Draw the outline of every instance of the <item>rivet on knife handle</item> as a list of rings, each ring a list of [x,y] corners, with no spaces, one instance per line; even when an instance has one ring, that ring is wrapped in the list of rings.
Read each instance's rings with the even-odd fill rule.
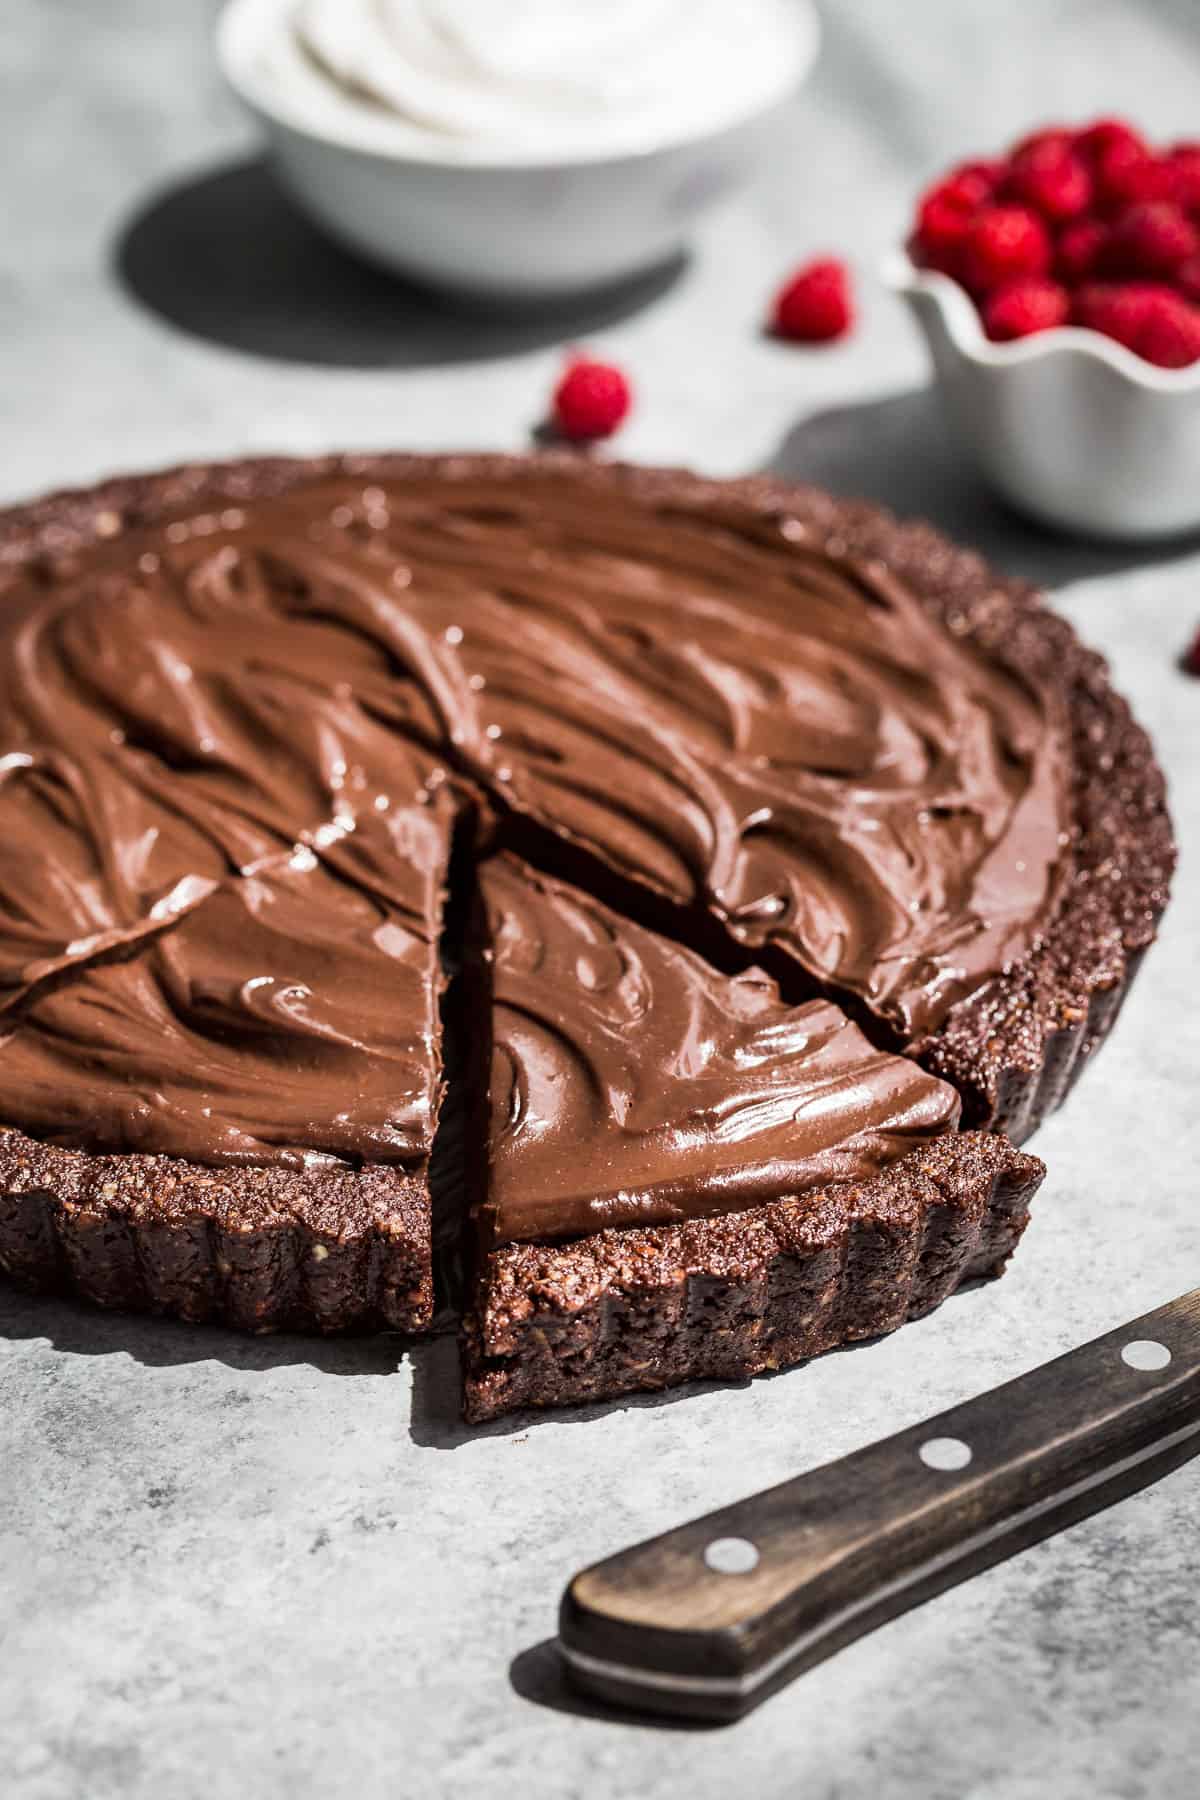
[[[1152,1313],[923,1424],[600,1562],[575,1577],[563,1596],[559,1641],[572,1682],[594,1696],[644,1710],[717,1720],[738,1718],[790,1678],[891,1617],[1130,1493],[1200,1451],[1200,1289]]]

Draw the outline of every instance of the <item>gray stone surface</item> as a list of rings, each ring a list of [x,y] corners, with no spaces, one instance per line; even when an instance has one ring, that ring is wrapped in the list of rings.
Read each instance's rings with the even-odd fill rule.
[[[925,397],[923,355],[899,307],[866,279],[879,250],[898,235],[915,184],[960,150],[989,146],[1049,115],[1125,107],[1168,132],[1195,128],[1200,19],[1192,0],[1155,4],[837,0],[820,70],[755,192],[709,232],[678,281],[625,320],[517,324],[457,318],[347,267],[286,218],[255,163],[253,137],[215,82],[206,48],[212,8],[181,0],[6,0],[0,48],[6,225],[0,270],[0,382],[7,495],[178,458],[314,445],[521,446],[570,335],[613,349],[637,377],[641,404],[623,447],[640,460],[688,460],[720,473],[771,464],[921,510],[1058,588],[1061,606],[1112,658],[1171,773],[1184,856],[1174,910],[1115,1040],[1037,1145],[1052,1170],[1012,1275],[885,1342],[767,1381],[464,1433],[455,1422],[454,1346],[252,1340],[103,1315],[0,1291],[2,1569],[0,1785],[11,1800],[233,1800],[234,1796],[610,1795],[1019,1800],[1192,1796],[1200,1753],[1200,1631],[1196,1618],[1200,1464],[876,1633],[724,1733],[670,1731],[566,1711],[546,1644],[562,1583],[579,1564],[961,1399],[1200,1281],[1197,1111],[1200,692],[1173,664],[1200,611],[1196,554],[1098,551],[1028,531],[981,496],[944,446]],[[828,244],[855,254],[865,275],[864,327],[845,348],[791,353],[758,335],[765,295],[790,260]]]

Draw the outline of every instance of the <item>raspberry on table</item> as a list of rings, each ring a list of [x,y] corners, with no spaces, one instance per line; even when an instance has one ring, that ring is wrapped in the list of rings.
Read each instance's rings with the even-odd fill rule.
[[[989,296],[984,305],[983,318],[988,337],[996,341],[1014,340],[1066,324],[1070,318],[1071,305],[1068,291],[1058,283],[1042,278],[1029,278],[1011,283]]]
[[[1181,661],[1183,669],[1189,674],[1196,677],[1200,677],[1200,627],[1196,632],[1183,654]]]
[[[968,285],[978,292],[986,293],[1007,282],[1023,276],[1043,276],[1049,272],[1052,253],[1051,241],[1045,226],[1037,215],[1025,207],[997,206],[981,210],[971,225],[964,248],[964,271]]]
[[[823,258],[810,263],[793,274],[776,295],[772,313],[772,328],[777,336],[791,341],[816,343],[836,340],[846,334],[854,323],[855,311],[849,271],[844,263],[834,258]]]
[[[553,422],[562,437],[575,442],[586,442],[610,436],[628,415],[632,402],[632,390],[624,373],[613,365],[581,356],[571,359],[553,394]]]

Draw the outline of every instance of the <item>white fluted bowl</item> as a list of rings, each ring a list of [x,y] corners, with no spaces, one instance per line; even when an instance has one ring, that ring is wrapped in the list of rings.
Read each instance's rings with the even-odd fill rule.
[[[1156,368],[1113,340],[1091,330],[1065,326],[1006,344],[988,341],[974,303],[958,284],[942,274],[916,269],[906,254],[897,252],[885,267],[885,279],[908,303],[928,343],[949,424],[961,446],[996,490],[1014,506],[1046,523],[1083,535],[1128,539],[1166,538],[1200,529],[1200,364],[1179,371]]]
[[[299,205],[322,229],[354,251],[400,274],[438,286],[510,303],[551,302],[625,280],[664,264],[687,244],[701,216],[744,184],[767,152],[778,115],[815,61],[821,32],[812,0],[796,0],[791,54],[780,59],[776,82],[742,115],[720,119],[716,127],[613,154],[506,160],[430,139],[400,142],[386,117],[363,108],[358,117],[294,105],[270,78],[270,58],[295,11],[296,0],[228,0],[217,29],[217,56],[227,81],[260,123],[281,178]]]

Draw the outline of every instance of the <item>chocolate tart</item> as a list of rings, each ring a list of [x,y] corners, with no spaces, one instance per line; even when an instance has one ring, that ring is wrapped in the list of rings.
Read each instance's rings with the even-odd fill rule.
[[[834,1344],[881,1333],[933,1305],[969,1274],[999,1271],[1021,1234],[1043,1167],[994,1136],[958,1133],[959,1095],[908,1058],[874,1047],[831,1000],[787,1006],[761,971],[725,976],[685,947],[623,919],[591,896],[502,855],[478,871],[486,925],[474,1011],[491,1015],[490,1150],[484,1195],[477,1209],[480,1273],[466,1330],[466,1416],[481,1421],[518,1405],[585,1400],[712,1375],[745,1376],[802,1359]]]
[[[49,582],[36,562],[9,594],[5,659],[0,667],[0,837],[0,1075],[7,1128],[0,1143],[0,1261],[31,1285],[71,1287],[92,1300],[259,1328],[427,1327],[434,1312],[428,1174],[441,1096],[442,909],[454,830],[462,809],[438,760],[359,707],[349,685],[364,663],[317,617],[285,629],[264,569],[181,542],[168,524],[159,548],[57,560]]]
[[[574,457],[380,457],[240,462],[112,482],[0,514],[0,826],[41,871],[35,884],[15,857],[0,889],[0,1068],[8,1122],[0,1173],[0,1263],[33,1285],[73,1287],[100,1300],[258,1326],[422,1325],[430,1316],[428,1164],[440,1092],[436,939],[455,823],[475,812],[487,821],[478,848],[511,851],[643,929],[688,947],[731,982],[758,966],[793,1007],[824,997],[847,1012],[877,1051],[908,1056],[959,1094],[966,1132],[941,1134],[877,1173],[700,1219],[628,1224],[498,1247],[475,1316],[482,1357],[514,1354],[505,1332],[595,1328],[632,1307],[622,1341],[649,1373],[710,1371],[770,1286],[804,1288],[810,1254],[843,1259],[837,1298],[742,1334],[739,1371],[892,1323],[947,1291],[937,1242],[955,1238],[952,1283],[1005,1257],[1033,1175],[997,1132],[1020,1141],[1059,1103],[1112,1024],[1165,906],[1174,853],[1160,770],[1103,665],[1034,594],[923,527],[807,489],[579,463]],[[544,1400],[616,1391],[607,1349],[584,1374],[545,1373]],[[136,1025],[139,993],[152,995],[170,1023],[165,1106],[156,1043]],[[279,921],[280,956],[215,926],[216,914]],[[475,1399],[479,1412],[539,1397],[524,1355],[509,1398]],[[219,1104],[206,1122],[196,1047],[220,1069]],[[686,1298],[689,1341],[713,1324],[711,1361],[678,1335]],[[114,1015],[126,1064],[111,1062]]]
[[[656,1390],[698,1378],[738,1379],[795,1364],[837,1346],[882,1335],[934,1309],[964,1281],[1001,1273],[1028,1220],[1028,1205],[1045,1172],[1041,1163],[997,1135],[969,1132],[938,1138],[859,1186],[824,1188],[747,1210],[670,1225],[601,1231],[574,1242],[506,1245],[490,1255],[466,1327],[466,1415],[479,1423],[516,1408],[601,1400],[634,1390]]]

